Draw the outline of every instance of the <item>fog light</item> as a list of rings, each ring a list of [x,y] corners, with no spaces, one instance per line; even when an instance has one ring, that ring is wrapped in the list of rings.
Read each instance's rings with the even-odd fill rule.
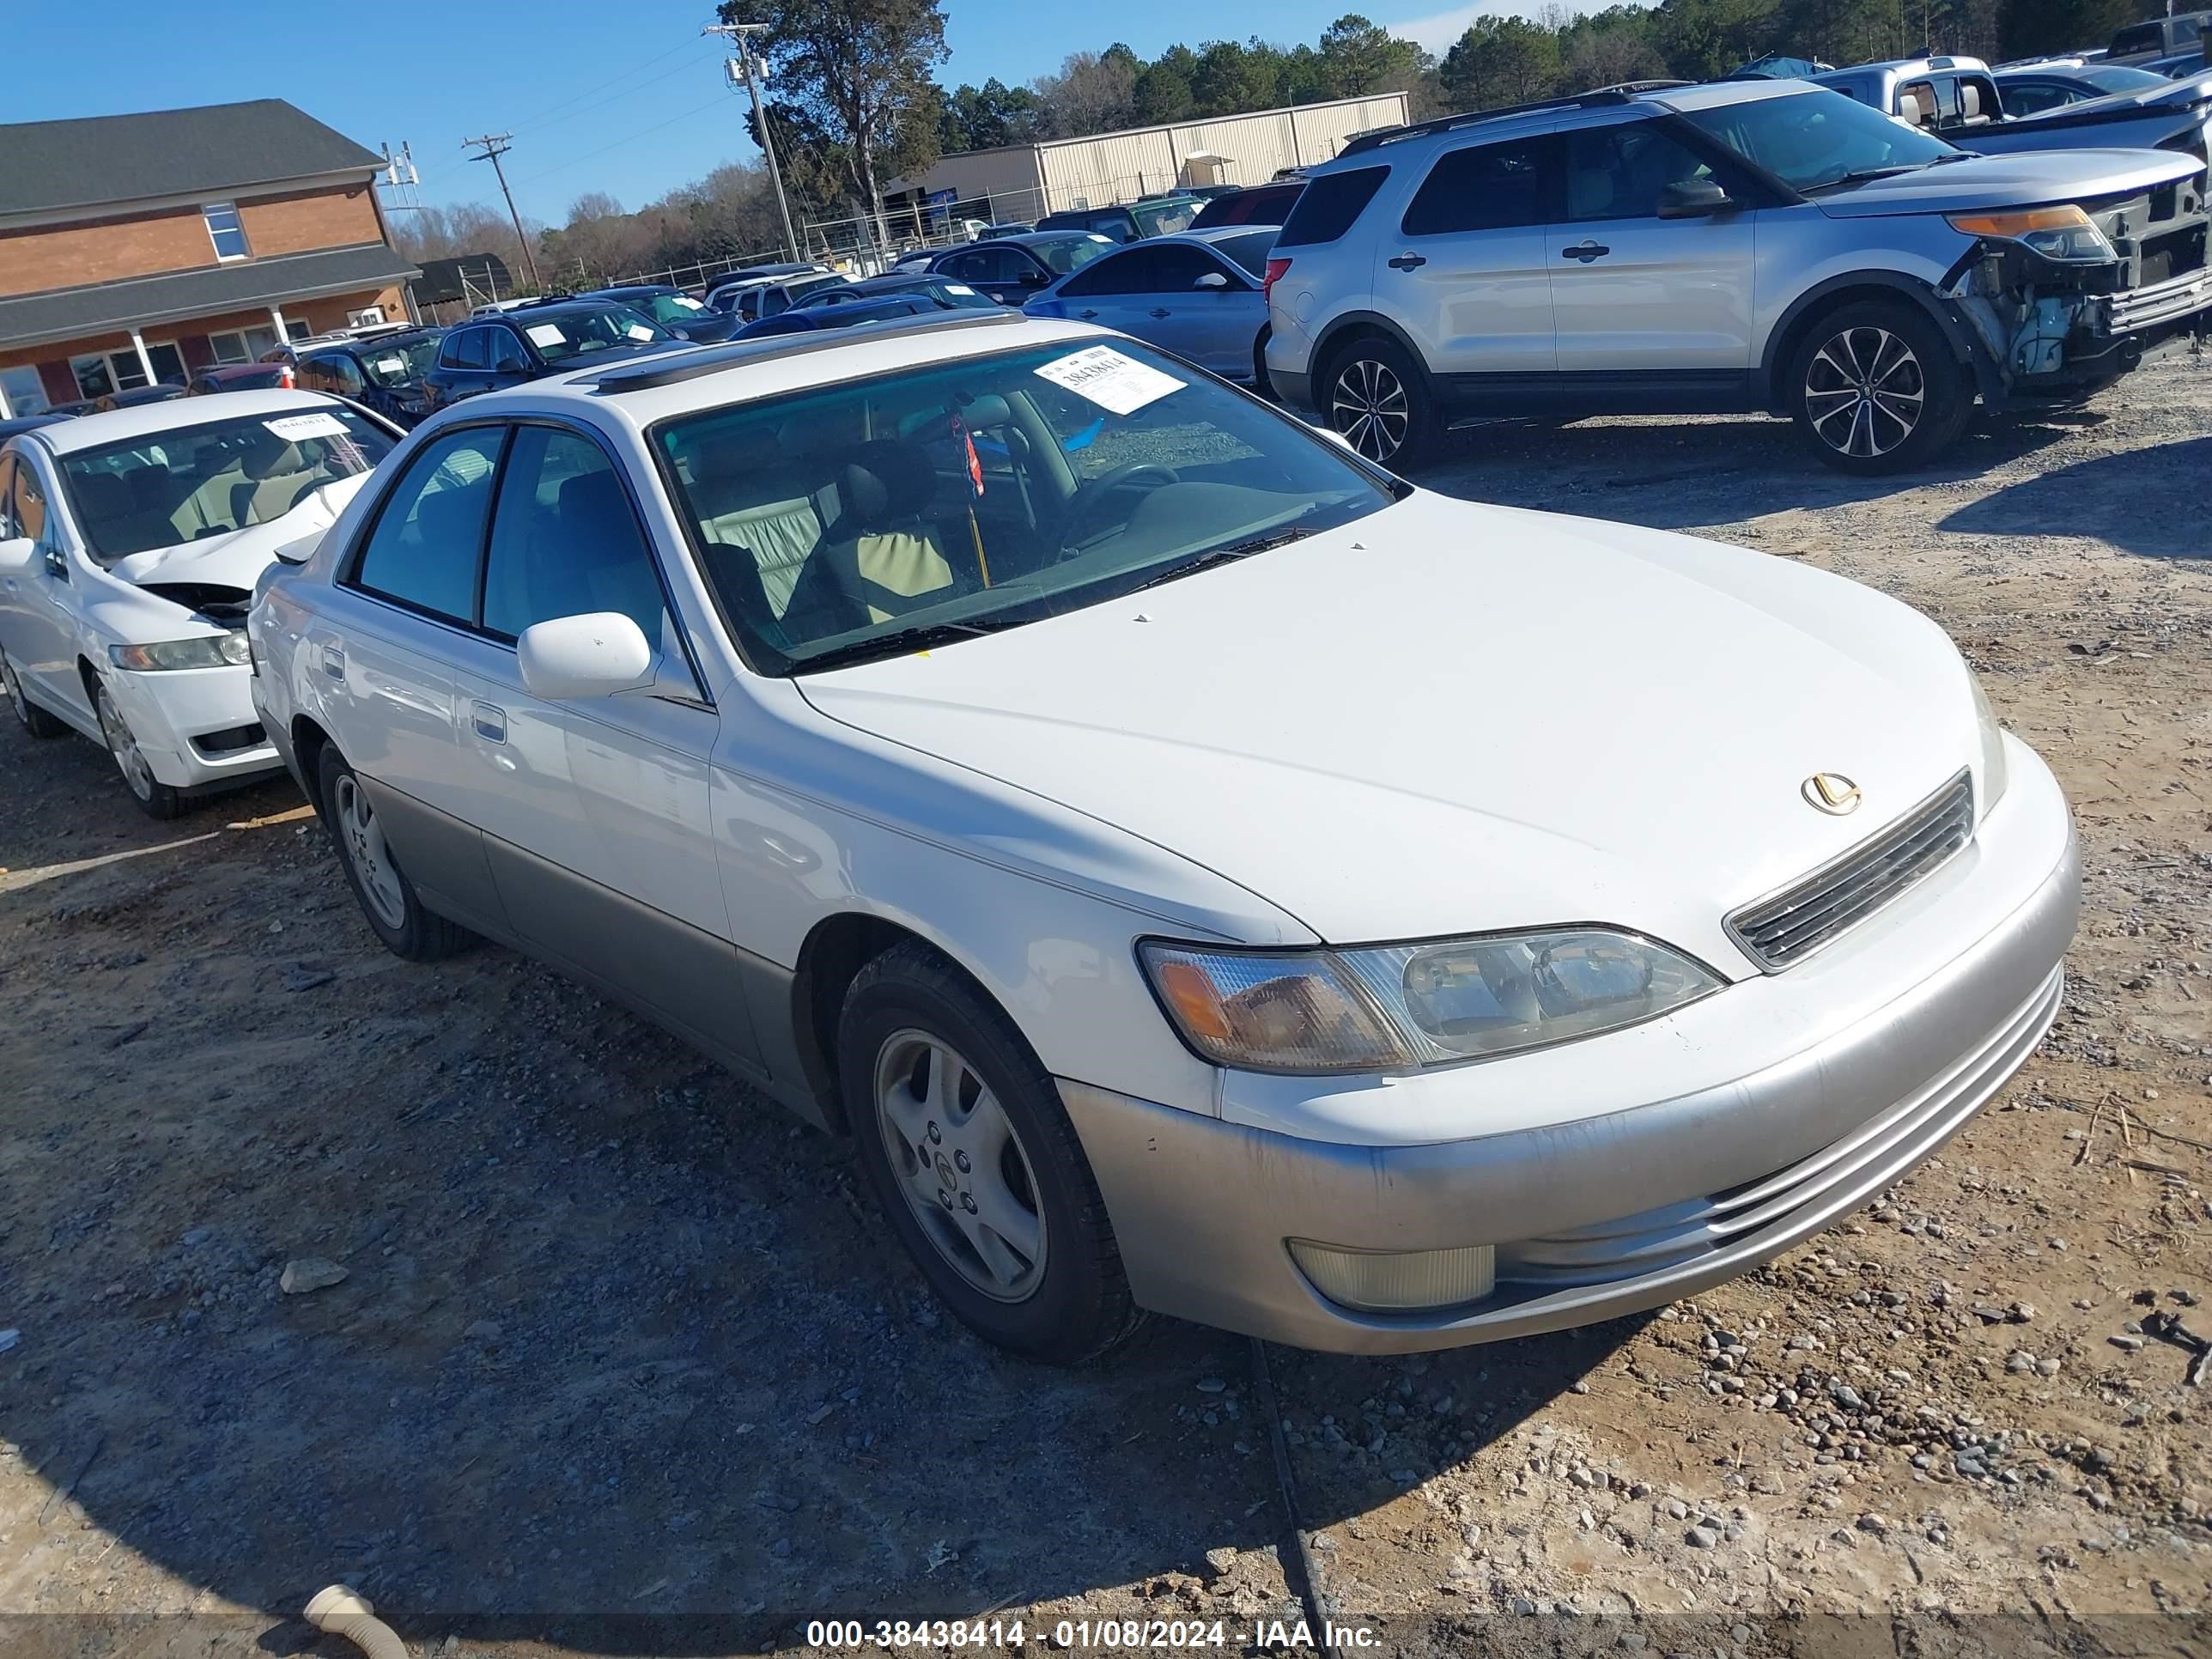
[[[1495,1249],[1490,1246],[1409,1252],[1378,1252],[1346,1249],[1293,1238],[1288,1244],[1294,1261],[1316,1289],[1332,1302],[1353,1310],[1374,1312],[1410,1312],[1441,1310],[1478,1301],[1491,1295],[1495,1285]]]

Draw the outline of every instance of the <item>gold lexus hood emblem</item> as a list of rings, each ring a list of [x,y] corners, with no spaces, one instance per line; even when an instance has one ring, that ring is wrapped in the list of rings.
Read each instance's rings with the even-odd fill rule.
[[[1801,791],[1808,803],[1821,811],[1836,816],[1848,815],[1856,810],[1863,799],[1859,787],[1845,775],[1828,772],[1816,772],[1804,781]]]

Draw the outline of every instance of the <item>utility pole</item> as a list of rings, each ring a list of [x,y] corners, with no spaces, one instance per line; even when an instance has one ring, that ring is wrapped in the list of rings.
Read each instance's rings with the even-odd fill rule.
[[[509,132],[463,140],[465,147],[483,146],[483,153],[470,159],[490,161],[509,210],[529,281],[533,289],[541,286],[531,247],[500,165],[500,157],[511,149]]]
[[[704,25],[702,33],[727,36],[737,46],[743,76],[750,94],[756,126],[776,195],[787,258],[797,261],[801,256],[783,186],[779,161],[765,118],[755,76],[748,35],[766,32],[768,25],[757,23]]]

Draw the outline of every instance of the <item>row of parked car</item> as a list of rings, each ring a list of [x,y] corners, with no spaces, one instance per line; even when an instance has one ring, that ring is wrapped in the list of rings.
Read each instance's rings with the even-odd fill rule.
[[[1091,324],[984,303],[829,333],[572,354],[562,371],[442,406],[410,432],[354,400],[280,389],[112,410],[15,435],[0,450],[0,680],[30,734],[91,737],[149,812],[284,767],[313,803],[367,927],[398,957],[427,963],[483,938],[532,953],[663,1024],[813,1125],[849,1135],[883,1218],[944,1304],[988,1340],[1036,1360],[1079,1363],[1123,1339],[1148,1309],[1301,1346],[1382,1353],[1492,1340],[1627,1315],[1700,1291],[1831,1226],[1945,1144],[2025,1059],[2057,1011],[2079,870],[2065,800],[2036,755],[1999,729],[1958,650],[1923,616],[1802,562],[1643,529],[1498,509],[1432,494],[1176,354]],[[1315,177],[1291,217],[1301,262],[1333,224],[1344,262],[1368,215],[1429,225],[1428,178],[1466,148],[1565,131],[1661,133],[1684,112],[1624,99],[1405,133]],[[1071,276],[1205,252],[1191,294],[1226,306],[1250,226],[1111,245]],[[1832,93],[1784,88],[1688,100],[1691,113],[1816,100],[1884,120]],[[456,338],[583,325],[568,301],[458,326]],[[1492,195],[1542,190],[1548,159],[1481,164]],[[1741,664],[1788,660],[1794,696],[1745,696]]]

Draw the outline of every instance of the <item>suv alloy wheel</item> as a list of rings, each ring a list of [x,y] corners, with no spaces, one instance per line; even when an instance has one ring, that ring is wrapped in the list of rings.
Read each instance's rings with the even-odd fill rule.
[[[1420,459],[1433,445],[1438,429],[1432,396],[1418,367],[1395,342],[1377,334],[1356,339],[1332,354],[1324,391],[1326,415],[1330,425],[1364,457],[1388,466],[1399,467]]]
[[[1799,428],[1822,460],[1841,471],[1864,475],[1887,474],[1919,465],[1956,441],[1971,415],[1973,399],[1945,340],[1934,324],[1908,302],[1876,301],[1847,306],[1814,325],[1801,349],[1792,374],[1790,404]]]

